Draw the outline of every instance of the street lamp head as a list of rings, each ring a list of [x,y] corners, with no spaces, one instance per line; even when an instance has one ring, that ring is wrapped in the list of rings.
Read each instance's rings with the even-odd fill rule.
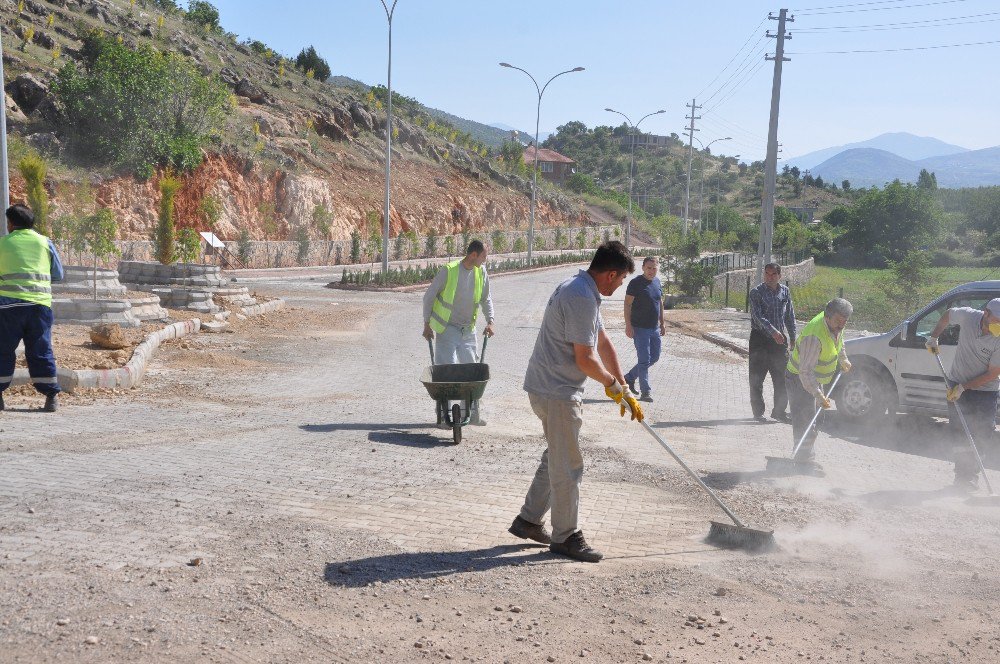
[[[616,113],[618,112],[611,108],[605,108],[604,110],[608,112],[611,112]]]
[[[586,69],[583,67],[577,67],[571,70],[573,72],[578,72],[583,71]]]
[[[500,61],[499,66],[508,68],[512,68],[514,67],[510,64],[505,62],[501,62]]]
[[[665,113],[665,110],[662,109],[657,111],[653,114],[661,114]]]

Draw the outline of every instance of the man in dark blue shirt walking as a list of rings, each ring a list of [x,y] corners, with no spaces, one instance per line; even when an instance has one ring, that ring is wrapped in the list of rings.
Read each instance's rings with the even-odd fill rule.
[[[637,379],[641,390],[640,401],[652,402],[651,391],[648,376],[649,368],[658,361],[661,353],[661,338],[665,333],[662,300],[662,286],[657,276],[658,264],[654,257],[645,257],[642,266],[642,273],[630,281],[625,296],[624,312],[626,335],[634,341],[637,354],[637,364],[624,376],[630,388],[634,393]]]
[[[763,398],[763,381],[770,372],[775,400],[770,417],[780,421],[789,421],[786,409],[788,402],[784,375],[788,354],[795,345],[796,323],[789,289],[780,283],[781,267],[776,263],[768,263],[764,269],[764,281],[750,291],[751,332],[749,342],[749,372],[750,398],[753,415],[758,421],[764,421],[765,404]]]

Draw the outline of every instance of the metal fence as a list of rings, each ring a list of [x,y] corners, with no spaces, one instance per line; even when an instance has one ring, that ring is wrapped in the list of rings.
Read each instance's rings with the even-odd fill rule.
[[[700,262],[704,266],[712,267],[712,274],[717,275],[727,272],[746,269],[755,269],[757,262],[757,254],[738,252],[719,254],[702,258]],[[772,261],[784,265],[799,263],[811,255],[808,250],[793,252],[784,252],[772,255]]]

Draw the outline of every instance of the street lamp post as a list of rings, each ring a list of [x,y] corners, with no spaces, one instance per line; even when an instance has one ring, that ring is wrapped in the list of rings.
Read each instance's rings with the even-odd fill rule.
[[[532,174],[532,190],[530,208],[530,216],[528,238],[527,264],[531,264],[532,259],[537,191],[538,153],[539,149],[538,140],[540,122],[540,107],[543,94],[548,85],[557,77],[569,73],[584,71],[585,67],[578,67],[558,73],[550,78],[541,88],[534,77],[526,70],[504,62],[498,63],[502,67],[515,69],[524,73],[530,78],[536,87],[537,97],[536,120],[536,128],[534,144],[534,156]]]
[[[6,210],[9,206],[9,181],[7,147],[6,110],[5,102],[0,108],[0,201]],[[0,237],[7,234],[6,223],[0,223]],[[0,81],[4,80],[2,57],[0,57]],[[0,43],[0,55],[2,55],[2,43]]]
[[[388,54],[387,77],[387,114],[386,129],[385,182],[384,211],[382,259],[382,275],[388,275],[388,261],[390,226],[390,176],[392,121],[392,103],[391,72],[392,42],[392,20],[397,0],[392,0],[391,7],[386,4],[386,0],[381,0],[387,17],[388,25]]]
[[[688,222],[687,215],[687,210],[689,210],[690,198],[690,186],[687,186],[685,194],[685,208],[684,233],[686,234]],[[727,137],[715,139],[706,145],[702,144],[700,140],[693,136],[690,137],[694,140],[698,141],[701,146],[703,151],[707,151],[708,149],[713,143],[721,141],[732,140],[732,137]],[[687,174],[687,180],[690,184],[691,170],[691,161],[689,158]],[[699,228],[701,221],[701,210],[699,210]]]
[[[605,108],[606,111],[620,115],[625,118],[630,128],[630,164],[629,177],[628,208],[626,221],[625,244],[626,248],[630,248],[631,244],[632,193],[635,159],[634,160],[636,136],[635,132],[641,122],[650,116],[665,113],[662,109],[648,114],[642,117],[637,123],[633,124],[627,115],[611,108]]]

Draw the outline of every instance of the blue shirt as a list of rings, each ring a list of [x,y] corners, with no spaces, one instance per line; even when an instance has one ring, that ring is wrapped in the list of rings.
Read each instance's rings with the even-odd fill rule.
[[[523,385],[524,391],[547,398],[570,401],[581,401],[586,376],[576,363],[574,344],[587,345],[596,347],[603,324],[600,314],[601,297],[593,277],[583,269],[578,274],[560,284],[548,301],[534,349],[528,364]]]
[[[750,291],[750,301],[751,327],[771,337],[774,332],[787,333],[789,344],[793,344],[796,334],[796,324],[793,305],[789,289],[784,285],[779,283],[777,290],[771,290],[766,284],[761,283]]]
[[[64,270],[57,249],[50,238],[48,242],[50,258],[50,273],[52,282],[61,281],[64,279]],[[34,303],[19,299],[0,296],[0,309],[18,306],[34,306]]]
[[[655,276],[651,281],[641,274],[631,280],[627,286],[626,295],[634,298],[631,308],[630,322],[635,327],[650,329],[659,328],[660,312],[662,305],[662,287],[659,279]]]

